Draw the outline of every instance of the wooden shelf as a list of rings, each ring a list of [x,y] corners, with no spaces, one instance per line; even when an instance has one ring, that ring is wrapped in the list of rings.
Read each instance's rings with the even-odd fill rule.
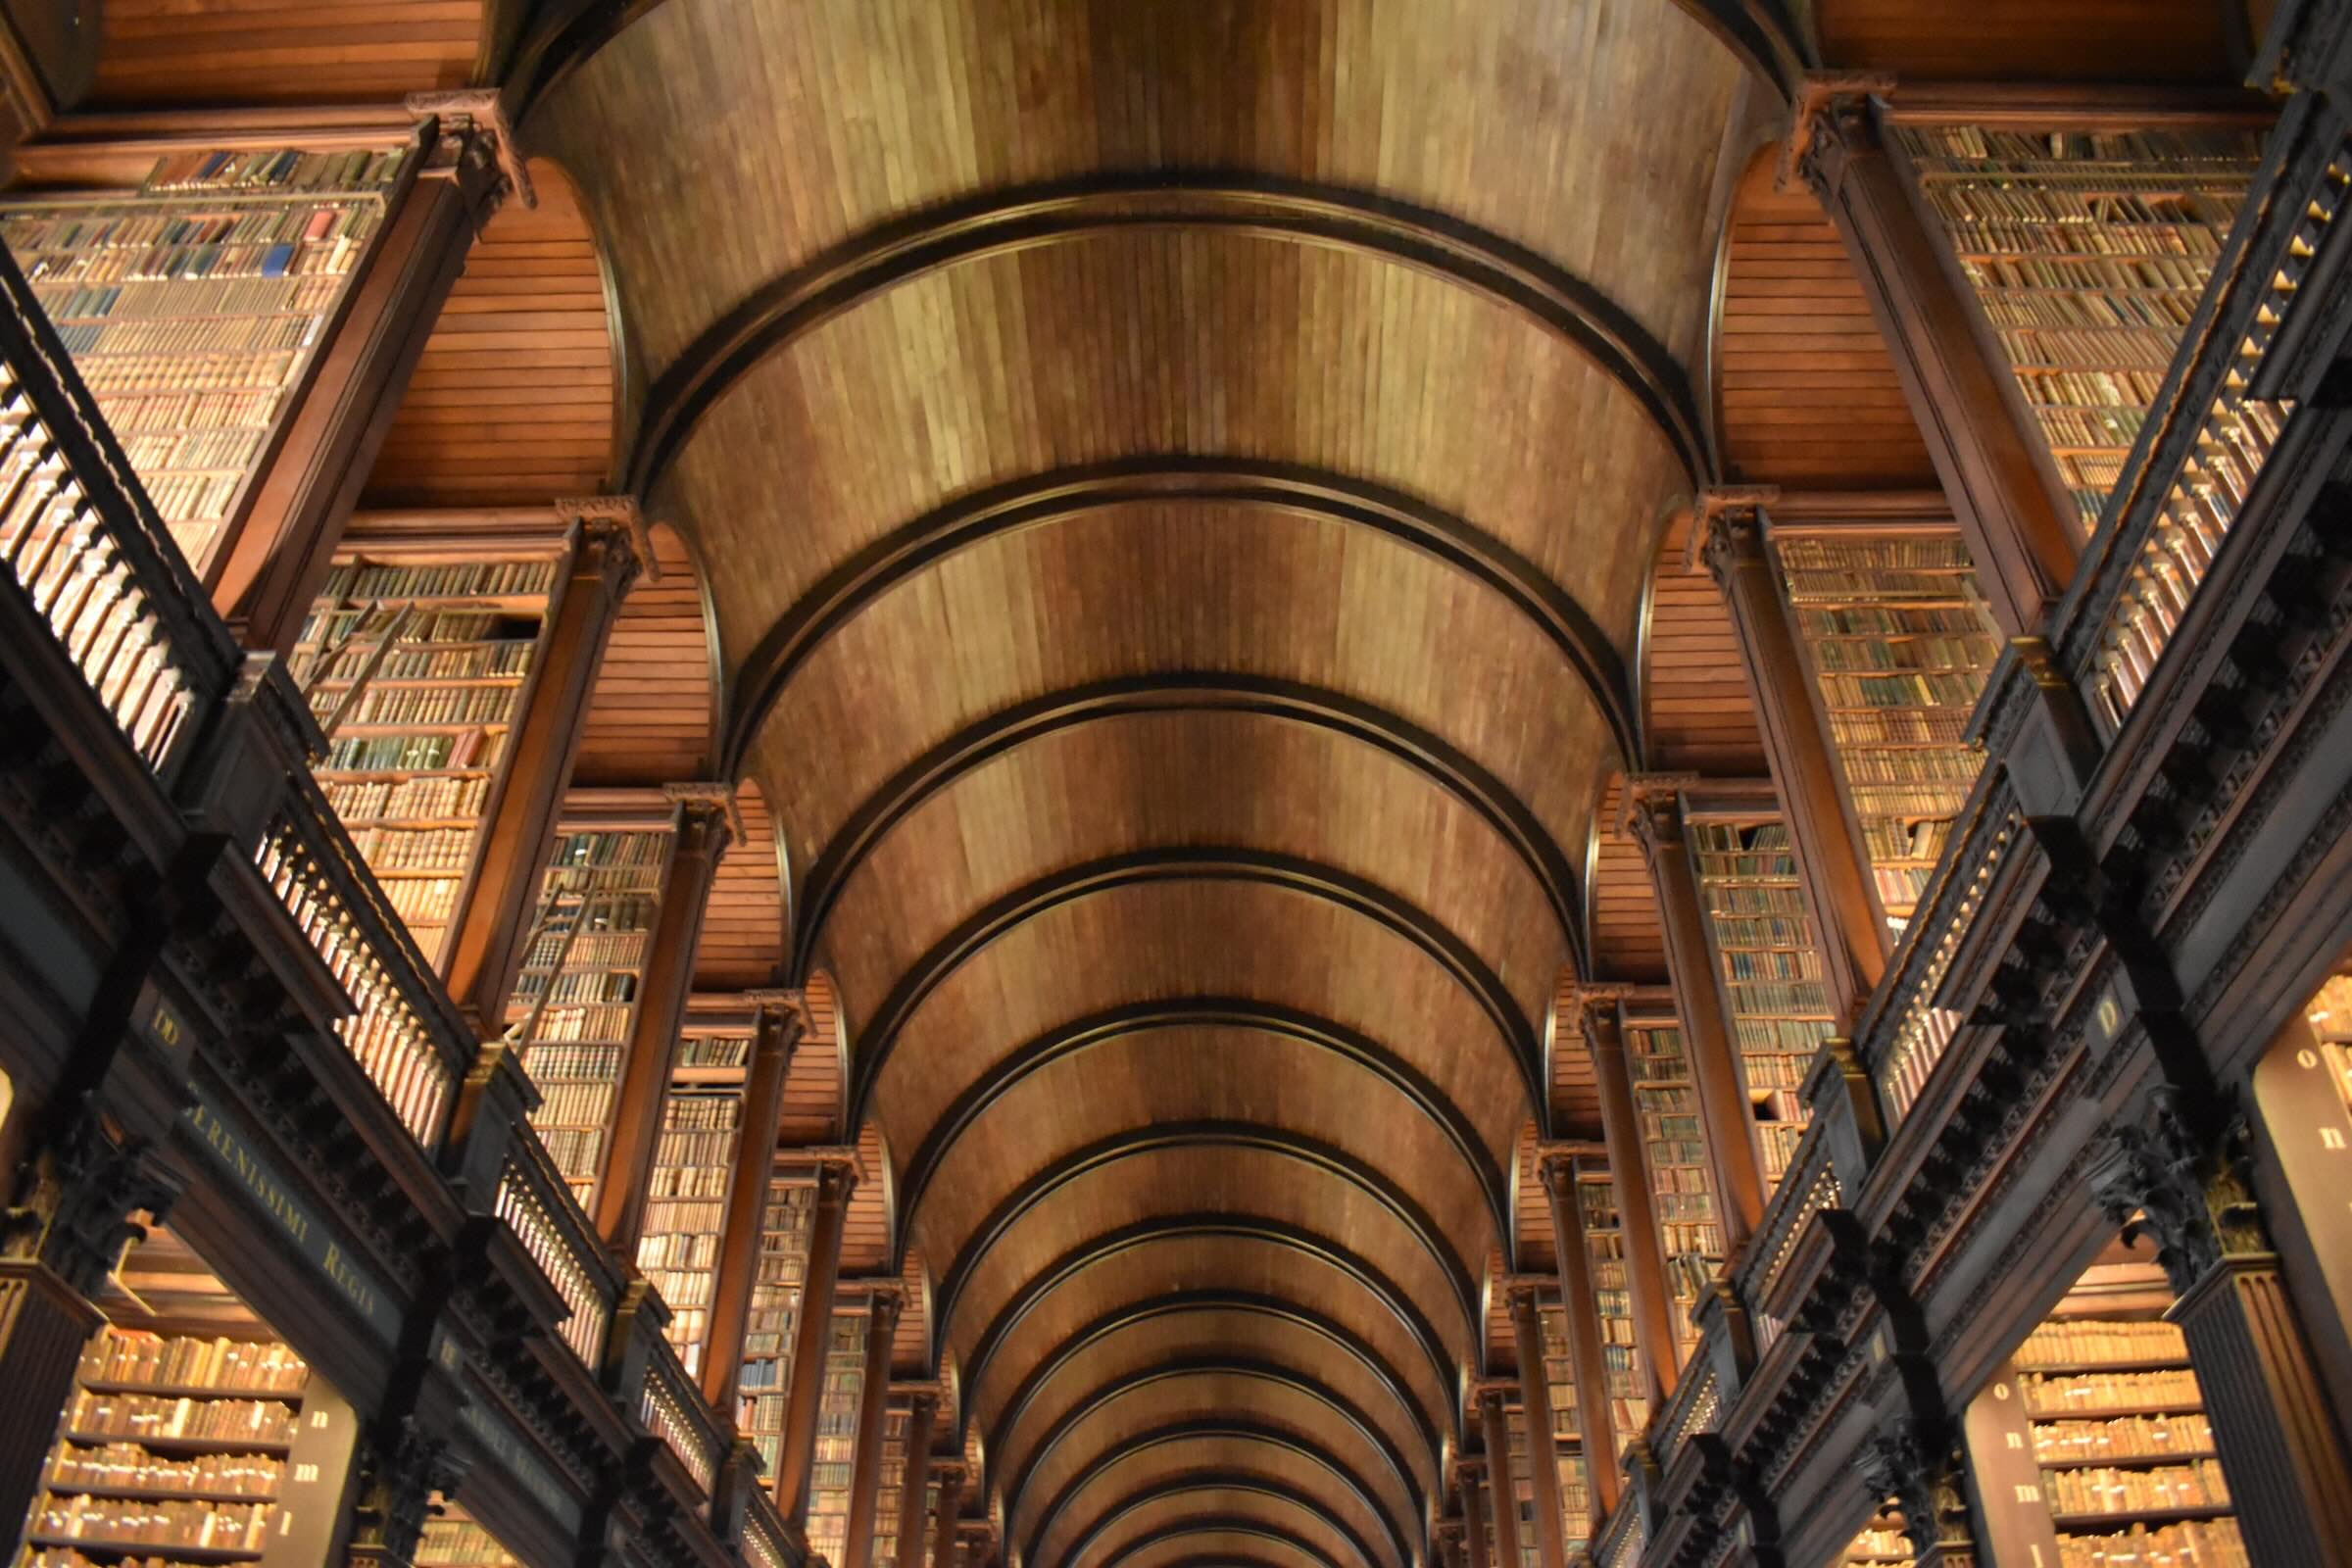
[[[263,1556],[261,1548],[236,1548],[174,1544],[156,1542],[119,1542],[101,1538],[36,1535],[26,1537],[28,1545],[71,1549],[89,1555],[159,1557],[169,1560],[201,1563],[227,1563],[257,1561]],[[265,1498],[239,1500],[269,1501]]]
[[[45,1490],[52,1496],[87,1496],[116,1499],[172,1501],[181,1500],[215,1503],[251,1503],[273,1502],[278,1498],[275,1491],[252,1494],[185,1489],[154,1489],[68,1482],[64,1483],[45,1483]]]
[[[2180,1508],[2134,1510],[2114,1513],[2052,1514],[2052,1525],[2061,1532],[2108,1533],[2126,1531],[2136,1525],[2158,1525],[2183,1522],[2216,1520],[2233,1517],[2233,1507],[2230,1502]]]
[[[2029,1365],[2022,1362],[2013,1363],[2020,1375],[2055,1376],[2095,1376],[2104,1374],[2160,1371],[2192,1371],[2192,1363],[2183,1356],[2166,1356],[2145,1359],[2097,1362],[2073,1362],[2042,1365]]]
[[[117,1380],[84,1380],[77,1385],[88,1393],[148,1395],[162,1397],[223,1398],[253,1400],[272,1400],[291,1405],[299,1403],[304,1391],[300,1385],[288,1390],[245,1389],[192,1385],[156,1384]]]
[[[65,1441],[80,1446],[95,1446],[113,1443],[133,1443],[153,1452],[190,1454],[224,1453],[264,1453],[282,1456],[291,1450],[291,1442],[226,1437],[192,1438],[95,1433],[69,1430],[63,1436]]]
[[[2152,1467],[2218,1459],[2218,1453],[2210,1448],[2174,1454],[2057,1458],[2037,1457],[2036,1462],[2045,1469],[2059,1470]]]

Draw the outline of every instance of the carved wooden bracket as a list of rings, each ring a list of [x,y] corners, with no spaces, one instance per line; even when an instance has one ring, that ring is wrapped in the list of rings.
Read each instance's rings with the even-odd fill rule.
[[[452,130],[482,143],[513,194],[528,209],[536,207],[536,194],[500,96],[496,89],[474,88],[412,93],[403,100],[407,112],[440,121],[445,135]]]
[[[1809,73],[1791,101],[1790,124],[1776,174],[1776,189],[1789,191],[1800,178],[1818,193],[1827,193],[1833,179],[1827,159],[1872,96],[1885,97],[1895,91],[1895,79],[1889,74],[1864,73]]]
[[[647,580],[660,582],[662,574],[650,535],[650,526],[635,497],[621,495],[559,498],[552,503],[560,523],[566,526],[576,520],[592,532],[609,530],[625,539]]]
[[[2201,1134],[2183,1089],[2167,1085],[2151,1091],[2151,1112],[2146,1125],[2128,1122],[2108,1128],[2105,1153],[2088,1175],[2105,1215],[2131,1233],[2143,1230],[2157,1243],[2158,1258],[2177,1294],[2185,1294],[2228,1257],[2271,1252],[2271,1243],[2251,1187],[2251,1131],[2244,1111],[2230,1106],[2211,1135]]]

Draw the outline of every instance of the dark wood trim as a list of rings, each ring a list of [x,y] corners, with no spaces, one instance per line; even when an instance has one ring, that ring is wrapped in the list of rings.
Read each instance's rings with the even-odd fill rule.
[[[1102,1451],[1044,1505],[1035,1528],[1027,1532],[1022,1553],[1024,1563],[1036,1561],[1039,1547],[1075,1496],[1110,1468],[1140,1453],[1192,1441],[1220,1440],[1265,1444],[1305,1458],[1333,1477],[1367,1512],[1387,1523],[1389,1538],[1400,1560],[1410,1563],[1414,1520],[1399,1520],[1374,1496],[1359,1478],[1325,1447],[1285,1429],[1262,1423],[1211,1418],[1165,1425],[1149,1430]],[[1005,1515],[1008,1530],[1016,1518],[1027,1481],[1051,1446],[1042,1446],[1006,1494]]]
[[[1341,1568],[1303,1538],[1245,1515],[1196,1515],[1140,1539],[1101,1566],[1114,1568],[1152,1546],[1198,1535],[1237,1535],[1284,1546],[1322,1568]]]
[[[1029,1373],[1003,1406],[985,1436],[987,1452],[1003,1453],[1010,1431],[1059,1371],[1081,1352],[1126,1329],[1165,1317],[1194,1313],[1240,1312],[1278,1318],[1323,1337],[1369,1372],[1406,1415],[1425,1445],[1434,1472],[1443,1444],[1440,1429],[1395,1370],[1380,1354],[1350,1330],[1316,1311],[1282,1298],[1238,1291],[1198,1290],[1156,1298],[1107,1313],[1074,1333]],[[1387,1454],[1420,1512],[1424,1494],[1403,1458],[1368,1422],[1365,1435]],[[965,1378],[965,1388],[976,1387],[976,1377]]]
[[[1025,884],[977,910],[914,960],[866,1022],[849,1089],[846,1125],[862,1126],[867,1101],[906,1023],[928,996],[963,963],[1023,922],[1073,901],[1121,888],[1156,882],[1238,882],[1286,888],[1318,898],[1363,915],[1415,945],[1456,980],[1486,1013],[1518,1069],[1531,1114],[1542,1128],[1547,1125],[1547,1104],[1538,1077],[1540,1056],[1534,1030],[1500,978],[1461,938],[1410,900],[1319,861],[1237,847],[1162,847],[1131,851],[1067,867]]]
[[[646,395],[641,438],[626,467],[633,493],[643,494],[669,469],[695,426],[756,365],[818,325],[929,273],[997,254],[1136,229],[1230,230],[1376,257],[1432,275],[1518,312],[1539,327],[1578,348],[1636,400],[1693,483],[1712,468],[1704,428],[1687,373],[1668,349],[1602,290],[1536,252],[1448,214],[1370,191],[1246,171],[1104,170],[1073,178],[983,191],[871,226],[760,286],[710,326],[657,376]]]
[[[1220,1238],[1256,1242],[1292,1250],[1316,1258],[1355,1281],[1385,1308],[1416,1343],[1443,1386],[1451,1387],[1459,1370],[1434,1327],[1407,1294],[1358,1255],[1327,1238],[1286,1223],[1255,1216],[1207,1211],[1196,1211],[1152,1218],[1102,1233],[1072,1249],[1035,1274],[984,1328],[964,1364],[963,1382],[977,1387],[1000,1345],[1045,1298],[1066,1283],[1128,1252],[1170,1240]]]
[[[1466,1335],[1476,1338],[1481,1322],[1475,1266],[1448,1247],[1437,1222],[1404,1189],[1375,1167],[1331,1145],[1273,1126],[1235,1121],[1159,1122],[1116,1133],[1064,1154],[1031,1176],[985,1216],[946,1269],[939,1288],[937,1321],[949,1322],[966,1285],[988,1251],[1031,1211],[1079,1178],[1121,1160],[1189,1148],[1209,1147],[1276,1153],[1346,1181],[1399,1221],[1413,1235],[1450,1283]],[[902,1225],[911,1220],[911,1211],[902,1214]]]
[[[1101,681],[1049,693],[979,719],[928,751],[861,801],[818,853],[802,884],[790,972],[805,975],[841,893],[883,839],[936,796],[1005,752],[1082,724],[1129,716],[1177,712],[1229,712],[1315,726],[1372,746],[1411,767],[1474,810],[1510,846],[1542,888],[1580,965],[1590,969],[1578,876],[1555,839],[1508,785],[1443,738],[1376,706],[1329,688],[1246,674],[1211,671],[1167,671]]]
[[[1119,505],[1183,503],[1261,508],[1370,530],[1430,556],[1501,595],[1559,651],[1599,707],[1622,758],[1640,757],[1637,710],[1621,655],[1591,615],[1535,563],[1464,518],[1400,490],[1304,465],[1224,456],[1156,454],[1046,470],[957,496],[864,546],[826,573],[782,614],[742,661],[721,742],[722,777],[735,777],[760,724],[794,675],[828,638],[898,585],[943,559],[999,536],[1078,518]]]
[[[1811,50],[1778,0],[1674,0],[1676,6],[1715,37],[1785,103],[1793,96],[1812,58]]]
[[[929,1130],[906,1163],[901,1187],[904,1213],[918,1212],[924,1193],[956,1140],[1031,1075],[1067,1056],[1139,1034],[1167,1029],[1211,1027],[1244,1028],[1296,1040],[1344,1058],[1377,1076],[1407,1098],[1442,1130],[1475,1172],[1500,1235],[1509,1234],[1509,1196],[1503,1169],[1484,1144],[1469,1117],[1433,1081],[1385,1045],[1337,1022],[1304,1011],[1242,998],[1187,998],[1164,1003],[1138,1004],[1090,1015],[1034,1039],[998,1059],[986,1076],[962,1092]]]
[[[1196,1471],[1126,1494],[1102,1514],[1071,1548],[1064,1563],[1086,1562],[1088,1552],[1107,1530],[1132,1513],[1168,1499],[1205,1492],[1238,1493],[1261,1498],[1309,1516],[1346,1542],[1358,1563],[1369,1564],[1379,1561],[1369,1544],[1345,1521],[1310,1494],[1251,1471],[1233,1469]],[[1130,1553],[1127,1549],[1104,1562],[1103,1568],[1109,1568]],[[1412,1555],[1405,1553],[1401,1565],[1410,1565]]]

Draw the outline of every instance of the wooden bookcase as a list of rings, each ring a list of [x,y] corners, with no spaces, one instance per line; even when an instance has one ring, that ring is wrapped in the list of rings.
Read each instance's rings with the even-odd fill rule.
[[[1912,1568],[1915,1560],[1899,1518],[1891,1509],[1882,1508],[1854,1539],[1841,1559],[1844,1568]]]
[[[870,1558],[873,1568],[896,1568],[900,1517],[905,1492],[904,1480],[912,1413],[906,1405],[894,1397],[885,1411]]]
[[[842,1562],[856,1463],[860,1412],[863,1399],[865,1345],[869,1307],[861,1300],[837,1304],[827,1342],[816,1439],[809,1479],[806,1537],[810,1554],[837,1565]]]
[[[791,1350],[804,1301],[814,1220],[816,1180],[814,1172],[780,1170],[770,1180],[745,1342],[745,1358],[740,1381],[739,1428],[760,1451],[770,1478],[778,1474],[791,1371]]]
[[[415,1558],[416,1568],[522,1568],[521,1564],[457,1501],[444,1501],[437,1515],[427,1520]]]
[[[670,838],[666,803],[633,813],[623,809],[593,819],[568,812],[557,839],[507,1017],[542,1102],[530,1118],[582,1208],[594,1213],[648,954]]]
[[[1706,918],[1709,947],[1747,1086],[1768,1197],[1786,1171],[1809,1115],[1798,1090],[1822,1041],[1835,1031],[1834,1015],[1824,979],[1817,930],[1810,915],[1787,827],[1776,816],[1704,812],[1686,803],[1687,830]]]
[[[192,150],[166,154],[134,190],[13,198],[0,205],[0,229],[171,532],[201,577],[213,566],[219,547],[386,220],[390,199],[411,161],[405,147],[370,150]]]
[[[1538,1311],[1544,1378],[1553,1418],[1553,1435],[1563,1517],[1564,1539],[1572,1551],[1590,1538],[1592,1519],[1585,1446],[1578,1411],[1566,1314],[1556,1289],[1541,1295]]]
[[[1725,1258],[1724,1241],[1695,1091],[1680,1026],[1670,1019],[1640,1019],[1629,1013],[1622,1028],[1631,1086],[1643,1146],[1643,1164],[1653,1197],[1661,1258],[1674,1303],[1674,1331],[1679,1357],[1687,1362],[1698,1337],[1690,1315]]]
[[[456,920],[475,875],[515,732],[538,667],[560,582],[561,536],[551,534],[541,549],[487,559],[455,543],[406,542],[380,549],[363,541],[341,551],[293,651],[289,667],[330,745],[315,775],[428,963],[445,968]]]
[[[1605,1361],[1613,1429],[1620,1434],[1640,1434],[1647,1426],[1649,1378],[1639,1349],[1623,1226],[1607,1165],[1580,1156],[1575,1165],[1575,1190],[1587,1247]]]
[[[688,1373],[700,1373],[710,1323],[719,1248],[726,1221],[727,1193],[742,1121],[743,1094],[741,1088],[673,1086],[664,1101],[662,1125],[637,1255],[638,1267],[671,1310],[665,1334]]]
[[[1891,941],[1900,939],[1981,766],[1982,755],[1965,744],[1965,730],[2002,646],[1965,546],[1954,529],[1881,531],[1859,526],[1785,527],[1776,518],[1771,540],[1793,630],[1806,664],[1842,801],[1865,851],[1877,905]]]
[[[1894,138],[1929,225],[1945,243],[2018,389],[2087,534],[2094,527],[2157,395],[2261,162],[2261,135],[2221,127],[2121,130],[2029,129],[1956,123],[1899,125]]]

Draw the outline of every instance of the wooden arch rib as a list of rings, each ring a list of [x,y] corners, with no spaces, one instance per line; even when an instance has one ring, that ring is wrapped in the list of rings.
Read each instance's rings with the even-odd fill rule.
[[[629,474],[632,489],[642,494],[665,471],[702,416],[760,362],[813,327],[917,277],[974,260],[1132,228],[1233,229],[1372,256],[1420,270],[1516,311],[1546,332],[1575,344],[1642,407],[1694,483],[1710,469],[1703,428],[1688,378],[1669,351],[1604,292],[1533,251],[1446,214],[1367,191],[1251,172],[1104,171],[1080,177],[981,193],[876,225],[765,284],[704,331],[652,384]]]
[[[987,1251],[1021,1219],[1076,1180],[1106,1165],[1181,1148],[1248,1149],[1293,1160],[1355,1187],[1412,1233],[1452,1288],[1468,1333],[1475,1340],[1481,1316],[1477,1305],[1478,1286],[1470,1265],[1444,1240],[1431,1216],[1405,1190],[1379,1169],[1335,1147],[1279,1128],[1243,1122],[1161,1123],[1118,1133],[1068,1152],[1030,1177],[984,1218],[946,1270],[938,1295],[938,1321],[950,1321],[964,1288]]]
[[[1059,1060],[1141,1033],[1195,1026],[1243,1028],[1296,1040],[1359,1065],[1398,1091],[1442,1130],[1475,1175],[1486,1197],[1499,1236],[1508,1232],[1509,1196],[1504,1175],[1468,1117],[1432,1080],[1384,1044],[1335,1021],[1300,1010],[1247,999],[1200,997],[1126,1006],[1090,1015],[1032,1040],[998,1060],[988,1075],[960,1094],[911,1155],[900,1184],[905,1218],[910,1225],[930,1183],[958,1138],[1027,1078]]]
[[[1310,1542],[1293,1532],[1245,1515],[1199,1514],[1151,1533],[1130,1544],[1099,1568],[1113,1568],[1155,1547],[1202,1536],[1234,1536],[1281,1547],[1321,1568],[1344,1568]],[[1218,1557],[1207,1560],[1223,1564],[1227,1559]]]
[[[1160,1318],[1222,1312],[1257,1313],[1301,1327],[1321,1337],[1368,1372],[1404,1414],[1422,1440],[1434,1466],[1442,1446],[1441,1434],[1393,1367],[1358,1337],[1329,1317],[1286,1298],[1226,1290],[1204,1289],[1165,1296],[1109,1312],[1081,1328],[1028,1374],[1004,1404],[986,1437],[988,1451],[1002,1452],[1026,1412],[1063,1367],[1086,1349],[1131,1327]],[[1356,1421],[1364,1438],[1383,1454],[1418,1512],[1424,1495],[1405,1457],[1360,1410]],[[1149,1381],[1165,1374],[1165,1365],[1132,1372],[1089,1396],[1089,1404],[1116,1396],[1136,1380]],[[1342,1400],[1334,1408],[1355,1409]]]
[[[965,1361],[967,1383],[977,1387],[1001,1343],[1041,1301],[1062,1286],[1142,1248],[1179,1238],[1247,1240],[1288,1249],[1318,1259],[1360,1287],[1403,1328],[1427,1360],[1441,1385],[1451,1387],[1458,1372],[1434,1325],[1404,1290],[1358,1254],[1333,1240],[1292,1224],[1251,1215],[1217,1212],[1189,1212],[1154,1217],[1101,1234],[1062,1254],[1030,1279],[986,1325]]]
[[[829,636],[890,591],[949,556],[991,539],[1141,502],[1249,507],[1367,529],[1425,553],[1499,594],[1558,649],[1591,693],[1624,758],[1641,756],[1631,685],[1620,654],[1587,612],[1529,559],[1455,514],[1394,488],[1304,465],[1252,459],[1167,454],[1070,466],[990,487],[956,498],[865,546],[827,573],[779,618],[743,660],[725,726],[725,768],[740,772],[750,742],[793,676]]]
[[[1061,1561],[1065,1563],[1081,1563],[1090,1549],[1123,1519],[1159,1503],[1200,1494],[1228,1494],[1259,1498],[1311,1519],[1348,1544],[1357,1564],[1370,1564],[1379,1560],[1368,1542],[1320,1500],[1305,1493],[1248,1470],[1221,1469],[1186,1473],[1124,1494],[1109,1505],[1079,1538]],[[1142,1543],[1138,1541],[1107,1559],[1102,1568],[1110,1568]],[[1025,1564],[1025,1568],[1047,1568],[1042,1564]],[[1141,1540],[1154,1539],[1156,1530]]]
[[[1038,1562],[1038,1550],[1074,1498],[1113,1467],[1139,1455],[1199,1441],[1224,1440],[1270,1446],[1300,1457],[1326,1474],[1367,1512],[1386,1523],[1388,1540],[1399,1562],[1411,1562],[1412,1521],[1400,1521],[1384,1509],[1347,1466],[1324,1446],[1307,1438],[1273,1425],[1226,1418],[1173,1423],[1148,1430],[1100,1452],[1041,1509],[1036,1525],[1025,1533],[1022,1561]],[[1006,1521],[1015,1519],[1018,1493],[1007,1493]]]
[[[955,970],[1019,924],[1075,900],[1138,884],[1174,881],[1239,882],[1281,887],[1332,903],[1384,926],[1422,950],[1466,992],[1489,1018],[1519,1070],[1528,1103],[1541,1126],[1548,1126],[1536,1033],[1498,975],[1464,940],[1410,900],[1322,862],[1237,847],[1180,848],[1161,847],[1095,859],[1049,874],[1010,892],[974,913],[919,956],[877,1007],[867,1027],[867,1040],[854,1061],[849,1102],[849,1123],[861,1123],[868,1098],[908,1020],[926,998]]]
[[[876,846],[928,801],[1002,754],[1074,726],[1110,718],[1172,712],[1232,712],[1320,728],[1368,745],[1411,767],[1471,808],[1511,847],[1543,889],[1570,948],[1582,963],[1585,952],[1576,873],[1564,852],[1522,800],[1496,776],[1441,737],[1381,708],[1328,688],[1273,678],[1209,671],[1170,671],[1100,681],[1044,695],[989,715],[941,742],[860,802],[819,853],[805,881],[793,956],[793,973],[807,972],[842,893]]]

